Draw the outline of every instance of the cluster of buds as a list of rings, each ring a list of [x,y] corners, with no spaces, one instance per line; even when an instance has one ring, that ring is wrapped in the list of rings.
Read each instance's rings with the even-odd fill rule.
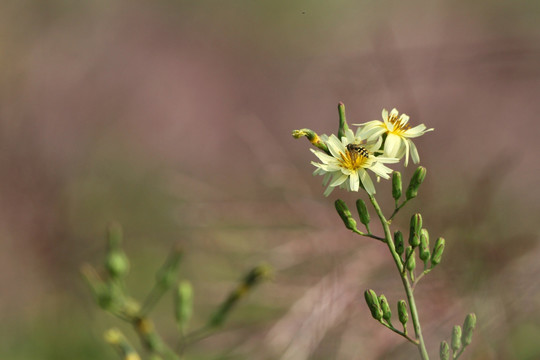
[[[472,340],[473,331],[476,326],[476,315],[473,313],[467,315],[464,321],[463,328],[457,324],[453,327],[450,346],[446,341],[442,341],[440,345],[440,349],[439,354],[441,360],[457,359],[463,352],[467,346],[471,344]],[[452,352],[452,357],[450,357],[450,349]]]

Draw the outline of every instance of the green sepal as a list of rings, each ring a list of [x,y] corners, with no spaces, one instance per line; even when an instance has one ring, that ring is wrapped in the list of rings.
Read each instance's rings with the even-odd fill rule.
[[[352,230],[357,230],[357,227],[356,222],[352,216],[352,215],[346,204],[343,200],[339,199],[338,198],[335,202],[335,206],[336,210],[343,221],[345,225],[346,228]]]

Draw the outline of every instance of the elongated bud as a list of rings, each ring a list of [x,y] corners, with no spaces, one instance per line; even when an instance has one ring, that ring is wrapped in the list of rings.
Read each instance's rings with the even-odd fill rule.
[[[425,168],[421,166],[416,169],[416,170],[412,177],[408,187],[406,191],[406,196],[407,200],[409,200],[416,197],[420,186],[424,180],[427,172],[426,168]]]
[[[455,353],[461,349],[462,345],[461,336],[462,338],[462,331],[460,326],[456,324],[453,328],[452,334],[451,345],[452,351]]]
[[[399,300],[398,303],[397,308],[398,306],[398,311],[399,321],[403,324],[404,328],[405,326],[408,321],[408,314],[407,305],[405,301],[403,300]]]
[[[356,222],[352,216],[352,215],[344,201],[340,199],[339,199],[335,201],[335,207],[339,215],[343,221],[345,225],[346,228],[351,230],[355,230],[357,229],[356,224]]]
[[[374,290],[368,289],[370,290],[366,290],[364,294],[366,302],[371,312],[373,318],[374,318],[380,322],[383,317],[383,312],[378,298]]]
[[[107,233],[107,252],[105,262],[105,267],[108,273],[113,279],[117,279],[125,277],[128,274],[130,265],[127,257],[121,246],[123,236],[122,227],[117,223],[111,223],[108,228]]]
[[[401,173],[397,171],[394,171],[392,177],[392,195],[395,200],[399,200],[402,194],[402,182]]]
[[[403,233],[402,235],[401,231],[396,231],[394,234],[394,243],[396,252],[401,256],[404,252],[404,244]]]
[[[421,229],[420,240],[419,256],[422,261],[426,264],[430,257],[429,240],[429,234],[427,230],[428,229]]]
[[[339,120],[338,139],[341,139],[341,137],[345,136],[345,132],[349,129],[348,125],[346,121],[345,109],[345,105],[341,102],[338,103]]]
[[[192,315],[193,307],[193,289],[190,282],[186,280],[182,280],[178,285],[177,290],[175,294],[175,317],[179,328],[183,333],[187,328],[188,323]]]
[[[441,237],[439,237],[436,241],[436,242],[433,249],[431,257],[431,267],[433,267],[439,264],[440,263],[445,246],[445,239]]]
[[[306,128],[298,130],[294,130],[292,133],[292,136],[297,139],[301,137],[305,136],[311,144],[324,151],[325,153],[330,154],[330,153],[327,146],[321,138],[312,130]]]
[[[476,315],[473,313],[469,313],[471,314],[468,314],[464,322],[463,329],[462,340],[463,346],[465,346],[469,345],[472,341],[472,339],[473,331],[476,326]]]
[[[209,327],[216,327],[222,325],[231,311],[241,298],[245,297],[252,288],[263,281],[271,278],[272,270],[267,264],[261,264],[248,272],[241,282],[228,296],[221,304],[216,311],[210,318],[208,324]]]
[[[442,341],[440,345],[440,360],[449,360],[450,358],[450,352],[448,343],[446,341]]]
[[[182,252],[179,247],[175,247],[166,260],[162,267],[157,271],[155,280],[157,286],[164,290],[169,289],[176,280],[177,272],[180,260],[182,256]]]
[[[366,226],[369,224],[370,220],[370,216],[366,207],[365,203],[362,199],[358,199],[356,202],[357,212],[358,210],[360,220],[362,224]]]
[[[412,247],[416,247],[419,246],[420,242],[420,233],[422,226],[422,218],[421,214],[417,213],[411,217],[410,223],[409,242],[409,243]]]
[[[383,318],[388,322],[390,322],[391,317],[392,313],[390,307],[386,298],[385,295],[381,294],[379,297],[379,301],[383,314]]]
[[[406,267],[409,272],[411,272],[415,269],[416,265],[415,258],[414,249],[410,246],[408,247],[407,248],[406,254],[407,258]]]

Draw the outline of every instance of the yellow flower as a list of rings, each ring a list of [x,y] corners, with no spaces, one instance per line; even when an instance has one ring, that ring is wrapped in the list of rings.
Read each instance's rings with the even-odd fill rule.
[[[435,130],[433,128],[429,129],[423,124],[411,128],[409,122],[409,117],[405,114],[400,115],[395,107],[390,113],[384,108],[382,112],[382,117],[383,121],[375,120],[362,124],[354,124],[360,127],[359,137],[365,138],[369,141],[375,140],[386,134],[386,138],[384,142],[384,147],[383,154],[387,157],[400,159],[405,155],[405,166],[408,166],[409,152],[414,163],[418,163],[420,158],[416,147],[411,139],[418,137],[429,131]]]

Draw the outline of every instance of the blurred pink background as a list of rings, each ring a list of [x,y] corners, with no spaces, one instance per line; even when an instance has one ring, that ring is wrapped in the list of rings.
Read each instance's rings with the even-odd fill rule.
[[[338,196],[352,205],[358,195],[337,191],[325,199],[320,177],[313,177],[308,141],[292,139],[291,130],[307,127],[323,134],[337,132],[337,101],[345,102],[349,124],[379,119],[382,108],[395,108],[411,116],[413,124],[423,123],[436,129],[415,142],[429,174],[419,196],[393,223],[406,230],[410,213],[421,210],[432,237],[445,236],[448,245],[442,264],[417,287],[417,296],[430,352],[435,359],[439,343],[471,311],[478,315],[478,330],[463,359],[540,359],[540,298],[538,246],[540,123],[540,3],[533,1],[414,1],[410,2],[310,1],[112,1],[80,2],[31,0],[0,3],[0,312],[0,357],[8,359],[118,358],[101,340],[102,332],[118,322],[97,310],[78,273],[81,262],[99,263],[103,256],[105,228],[110,220],[122,222],[126,234],[125,247],[132,260],[132,284],[141,298],[153,282],[153,273],[174,243],[179,242],[187,251],[180,276],[193,280],[197,297],[195,324],[202,322],[245,270],[264,260],[276,268],[276,280],[257,289],[234,313],[229,330],[198,344],[188,358],[204,359],[227,353],[227,359],[412,359],[416,349],[372,320],[362,297],[366,287],[385,293],[393,306],[403,295],[390,257],[381,245],[344,230],[332,203]],[[174,341],[174,327],[166,301],[155,317],[167,339]],[[378,195],[388,210],[391,205],[390,183],[378,183]],[[415,167],[400,169],[408,179]]]

